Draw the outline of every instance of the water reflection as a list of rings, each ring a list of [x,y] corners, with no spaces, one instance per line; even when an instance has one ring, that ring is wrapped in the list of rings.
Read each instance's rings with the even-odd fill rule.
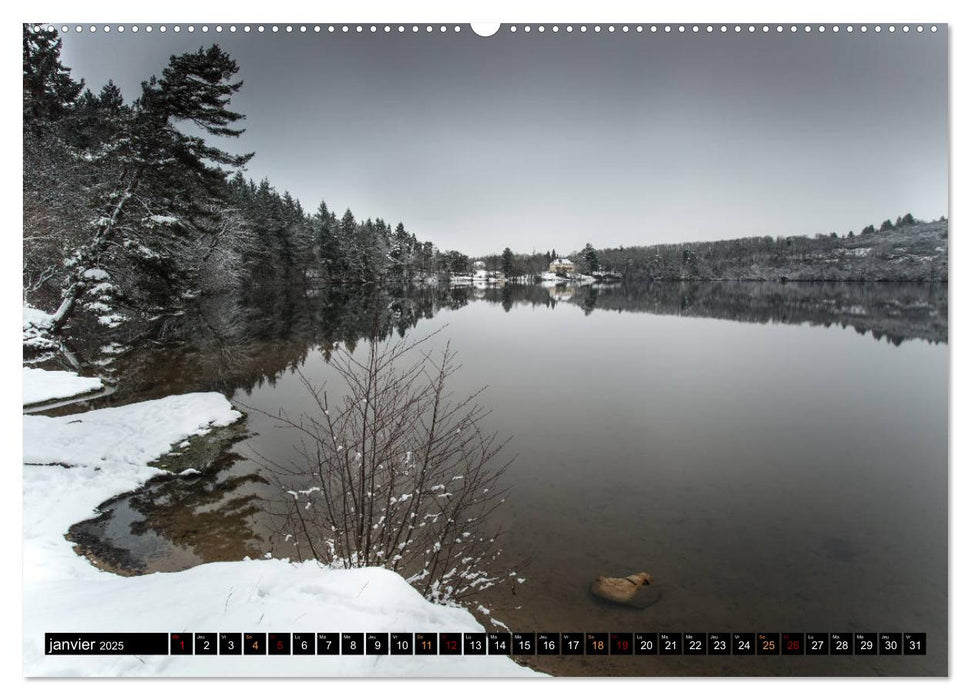
[[[723,319],[751,323],[778,323],[850,328],[897,345],[908,339],[919,339],[934,343],[946,343],[948,339],[948,303],[947,284],[878,284],[742,282],[685,282],[680,284],[656,283],[549,287],[527,286],[482,290],[480,299],[501,304],[507,311],[514,305],[544,306],[553,308],[560,303],[577,304],[587,316],[596,310]]]
[[[948,342],[948,285],[923,284],[773,283],[766,282],[690,282],[578,287],[508,286],[481,289],[434,287],[400,289],[329,287],[313,290],[275,289],[245,299],[223,298],[204,299],[186,313],[139,332],[136,339],[116,354],[99,355],[96,347],[77,354],[92,357],[90,370],[102,375],[119,389],[114,395],[63,408],[62,413],[191,391],[219,391],[228,396],[239,390],[250,392],[265,385],[273,386],[280,374],[304,364],[310,351],[319,348],[327,359],[336,343],[342,343],[352,350],[362,337],[402,335],[424,319],[474,303],[496,304],[508,312],[517,307],[556,309],[561,304],[577,306],[587,315],[609,312],[713,318],[760,324],[777,323],[849,328],[896,345],[912,339],[936,344]]]
[[[861,334],[869,333],[877,340],[885,339],[897,346],[907,339],[919,339],[934,343],[946,343],[948,339],[948,310],[947,285],[811,283],[694,282],[678,284],[646,284],[642,286],[617,286],[606,288],[587,288],[569,301],[580,304],[588,313],[594,309],[723,319],[752,323],[777,323],[851,327]]]
[[[266,478],[250,471],[239,472],[234,468],[241,458],[237,453],[225,451],[215,459],[189,460],[180,463],[181,468],[194,470],[187,476],[171,475],[153,479],[137,491],[115,498],[100,506],[100,517],[73,525],[68,535],[79,551],[104,568],[127,575],[159,571],[177,571],[209,561],[238,561],[246,557],[258,557],[266,551],[265,539],[255,527],[262,512]],[[228,447],[226,439],[213,444]]]

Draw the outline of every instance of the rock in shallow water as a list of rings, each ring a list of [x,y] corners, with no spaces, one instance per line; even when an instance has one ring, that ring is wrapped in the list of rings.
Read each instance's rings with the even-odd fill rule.
[[[591,586],[591,592],[596,596],[615,603],[633,605],[634,596],[643,586],[652,584],[654,580],[652,576],[645,571],[622,578],[614,578],[601,576],[596,579]]]

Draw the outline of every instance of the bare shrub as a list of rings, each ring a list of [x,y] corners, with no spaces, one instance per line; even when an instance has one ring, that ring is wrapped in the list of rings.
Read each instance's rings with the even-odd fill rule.
[[[330,358],[347,392],[335,403],[323,386],[315,387],[301,373],[300,378],[317,403],[318,412],[293,419],[284,414],[274,416],[299,434],[298,457],[289,464],[270,463],[286,495],[285,532],[296,541],[298,552],[333,566],[345,568],[379,566],[399,572],[427,598],[437,602],[455,602],[492,586],[504,577],[490,570],[499,554],[499,531],[490,517],[506,498],[498,481],[512,460],[500,463],[496,459],[506,442],[481,430],[481,420],[489,413],[476,401],[483,389],[458,399],[446,387],[458,367],[449,344],[436,356],[423,350],[429,336],[416,342],[405,340],[383,344],[373,338],[360,359],[341,345]],[[310,486],[298,490],[286,489],[296,481]]]

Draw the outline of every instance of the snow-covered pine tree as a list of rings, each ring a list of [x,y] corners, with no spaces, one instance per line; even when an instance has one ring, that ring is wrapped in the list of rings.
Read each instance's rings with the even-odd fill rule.
[[[399,222],[389,237],[388,262],[388,272],[391,277],[396,280],[401,280],[405,277],[408,266],[409,252],[410,254],[408,235],[404,227],[403,223]]]
[[[584,271],[588,273],[595,272],[599,269],[599,262],[596,250],[592,247],[591,243],[587,243],[581,252],[580,256]]]
[[[343,252],[344,265],[341,273],[343,281],[354,282],[365,281],[365,251],[361,245],[362,241],[358,231],[359,227],[353,214],[348,207],[341,219],[339,226],[340,245]]]
[[[289,268],[284,271],[287,282],[306,284],[313,271],[314,275],[317,268],[317,262],[316,241],[309,220],[300,202],[286,191],[283,196],[284,235],[286,236],[291,256]]]
[[[154,76],[142,84],[142,94],[135,104],[119,145],[104,157],[113,175],[112,181],[94,191],[96,216],[69,261],[69,270],[52,323],[55,332],[63,327],[87,292],[96,285],[115,283],[114,275],[123,276],[127,293],[142,296],[140,308],[147,302],[164,307],[197,295],[200,276],[199,241],[219,235],[224,229],[220,216],[228,195],[226,168],[240,169],[252,155],[233,155],[207,143],[205,136],[238,137],[243,131],[232,126],[244,116],[228,109],[229,101],[243,83],[231,81],[238,70],[237,63],[216,45],[171,58],[160,79]],[[110,327],[124,318],[110,309],[100,309],[100,320]],[[183,132],[179,127],[190,123],[202,136]]]
[[[356,281],[365,282],[375,281],[382,278],[386,272],[387,262],[388,240],[383,221],[379,219],[375,221],[369,218],[357,228],[358,247],[361,252],[362,268]]]
[[[316,239],[317,251],[321,273],[329,282],[339,278],[339,272],[344,265],[339,237],[339,224],[336,218],[336,214],[328,210],[326,203],[322,200],[312,219],[312,228],[313,234]]]
[[[29,302],[50,302],[57,297],[64,270],[60,262],[66,255],[68,243],[85,220],[83,188],[88,181],[88,165],[72,156],[68,140],[74,129],[72,116],[77,107],[84,82],[75,82],[60,61],[61,42],[56,33],[45,26],[24,24],[23,32],[23,288]]]
[[[24,125],[38,131],[61,119],[71,111],[83,88],[83,81],[77,82],[71,78],[69,69],[60,62],[61,40],[54,29],[43,25],[23,24],[23,103]]]
[[[114,147],[124,131],[131,116],[131,109],[125,105],[121,91],[113,81],[109,80],[97,95],[90,90],[85,90],[77,102],[70,121],[71,130],[66,136],[78,156],[90,164],[94,164],[104,159],[105,152]]]

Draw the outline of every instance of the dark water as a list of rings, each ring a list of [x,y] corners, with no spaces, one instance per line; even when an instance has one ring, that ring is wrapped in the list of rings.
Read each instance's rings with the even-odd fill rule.
[[[425,290],[407,295],[346,290],[278,299],[261,309],[213,305],[196,320],[163,329],[159,336],[178,343],[131,350],[108,366],[120,389],[97,406],[189,391],[219,390],[249,408],[247,436],[218,457],[207,456],[202,477],[160,480],[105,507],[105,516],[75,529],[72,536],[118,571],[178,570],[201,562],[265,555],[296,557],[291,544],[275,534],[280,494],[254,454],[281,461],[293,456],[293,436],[258,411],[310,412],[314,407],[294,370],[315,382],[335,379],[327,358],[334,343],[358,341],[376,321],[390,336],[444,329],[431,343],[450,341],[462,366],[451,387],[460,394],[488,385],[482,401],[493,410],[484,426],[508,437],[516,459],[505,479],[512,492],[502,514],[506,559],[527,582],[486,591],[477,601],[491,612],[479,618],[530,631],[738,631],[927,632],[927,657],[716,658],[672,657],[534,659],[533,665],[561,674],[936,675],[947,674],[947,597],[948,371],[947,286],[706,284],[600,289]],[[597,575],[623,576],[648,570],[657,581],[643,610],[616,607],[591,597],[588,586]]]

